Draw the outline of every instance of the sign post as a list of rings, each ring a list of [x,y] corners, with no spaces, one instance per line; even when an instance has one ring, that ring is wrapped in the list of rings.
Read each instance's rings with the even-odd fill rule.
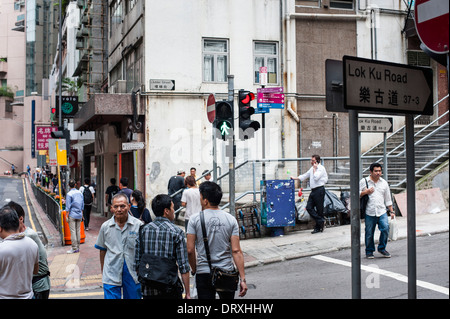
[[[358,128],[357,111],[380,114],[404,114],[406,125],[406,151],[407,217],[408,255],[408,295],[410,299],[416,298],[416,269],[415,194],[414,123],[413,114],[433,115],[432,83],[433,75],[431,69],[423,68],[347,56],[343,56],[344,108],[349,109],[350,151],[350,162],[351,166],[350,177],[351,197],[352,261],[352,298],[361,298],[361,292],[360,230],[359,203],[359,168],[360,156],[358,148],[360,142]],[[358,137],[358,143],[353,142],[354,137]]]
[[[213,124],[212,135],[212,142],[213,168],[213,181],[217,183],[217,151],[216,134],[216,130],[214,125],[215,115],[216,115],[215,108],[215,103],[216,103],[214,94],[210,94],[208,97],[207,104],[207,117],[209,122]]]

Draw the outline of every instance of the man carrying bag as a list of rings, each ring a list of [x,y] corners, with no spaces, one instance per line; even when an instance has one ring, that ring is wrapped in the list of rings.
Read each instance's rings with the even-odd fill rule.
[[[169,195],[161,194],[155,197],[152,202],[152,210],[156,217],[154,221],[147,224],[140,229],[139,239],[136,244],[136,254],[135,265],[139,280],[141,284],[143,299],[182,299],[183,285],[186,293],[185,298],[190,300],[189,271],[190,269],[187,254],[185,237],[183,232],[179,227],[172,223],[175,217],[174,212],[174,205]],[[178,276],[178,269],[181,274],[182,282]]]
[[[202,211],[193,215],[190,219],[187,231],[187,244],[189,261],[193,274],[196,274],[196,285],[199,299],[215,299],[216,291],[221,299],[234,299],[235,293],[239,285],[239,296],[244,296],[248,290],[245,278],[244,259],[239,240],[239,230],[237,221],[232,215],[220,210],[218,206],[222,197],[222,192],[220,186],[213,182],[206,181],[201,184],[199,188]]]

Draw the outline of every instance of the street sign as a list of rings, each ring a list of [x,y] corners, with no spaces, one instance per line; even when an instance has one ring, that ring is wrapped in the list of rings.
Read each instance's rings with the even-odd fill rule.
[[[36,150],[48,150],[48,141],[51,137],[51,132],[54,132],[58,130],[58,127],[54,126],[38,126],[36,129]]]
[[[144,149],[145,147],[145,143],[143,142],[128,142],[126,143],[122,143],[122,149],[123,151],[128,150],[135,150]]]
[[[264,86],[267,85],[267,67],[260,67],[259,70],[259,84]]]
[[[257,88],[257,105],[258,109],[283,109],[284,105],[285,97],[283,91],[283,87],[272,87],[268,88]],[[266,113],[269,111],[259,111],[254,113]]]
[[[62,114],[62,118],[73,118],[78,111],[79,110],[78,97],[79,96],[61,96],[61,100],[62,104],[61,109]],[[55,117],[59,119],[59,96],[55,96],[55,106],[56,104],[55,113]]]
[[[326,110],[329,112],[343,112],[348,113],[348,110],[344,108],[343,89],[343,65],[342,61],[327,59],[325,64],[326,76]]]
[[[215,98],[213,94],[210,94],[207,101],[207,116],[210,123],[213,123],[215,119]]]
[[[344,108],[354,110],[392,114],[414,114],[433,115],[433,101],[432,97],[433,85],[432,83],[433,77],[432,69],[380,61],[366,59],[348,56],[343,56],[344,90]]]
[[[175,80],[159,79],[150,79],[150,90],[175,90]]]
[[[393,132],[393,119],[391,118],[371,117],[373,118],[361,117],[359,118],[358,119],[358,131],[360,132],[383,133]]]
[[[431,51],[438,54],[449,53],[449,2],[444,0],[415,0],[415,10],[414,10],[416,30],[422,43]]]

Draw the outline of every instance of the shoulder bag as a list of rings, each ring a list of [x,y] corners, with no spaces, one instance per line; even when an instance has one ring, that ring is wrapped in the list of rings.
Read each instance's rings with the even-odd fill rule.
[[[200,213],[202,231],[203,235],[203,239],[208,262],[211,272],[211,283],[216,291],[225,291],[232,292],[238,290],[239,276],[239,272],[235,269],[231,271],[223,270],[217,267],[212,267],[209,248],[208,239],[206,231],[204,216],[204,212],[202,210]]]
[[[178,267],[175,259],[144,253],[143,231],[144,225],[140,226],[140,233],[139,235],[141,256],[137,271],[138,279],[140,283],[149,287],[160,290],[166,293],[171,293],[183,291],[183,288],[180,280],[178,276]]]
[[[365,215],[367,204],[369,200],[369,195],[367,194],[360,198],[360,218],[363,219],[365,218]],[[368,189],[368,183],[366,177],[365,179],[366,185],[366,189]]]

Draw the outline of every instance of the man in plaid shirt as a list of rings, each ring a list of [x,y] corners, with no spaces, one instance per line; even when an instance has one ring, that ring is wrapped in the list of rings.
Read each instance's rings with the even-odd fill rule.
[[[160,298],[165,299],[181,299],[184,285],[186,295],[186,299],[190,299],[189,276],[190,267],[188,261],[186,242],[184,232],[177,226],[172,223],[174,219],[174,205],[169,195],[161,194],[155,197],[152,202],[152,209],[156,217],[154,221],[144,226],[143,226],[141,239],[136,241],[135,269],[138,271],[139,264],[143,254],[168,258],[173,258],[177,261],[178,268],[182,278],[182,285],[179,278],[176,287],[166,287],[166,290],[160,286],[151,286],[141,281],[142,295],[144,299],[156,299]]]

